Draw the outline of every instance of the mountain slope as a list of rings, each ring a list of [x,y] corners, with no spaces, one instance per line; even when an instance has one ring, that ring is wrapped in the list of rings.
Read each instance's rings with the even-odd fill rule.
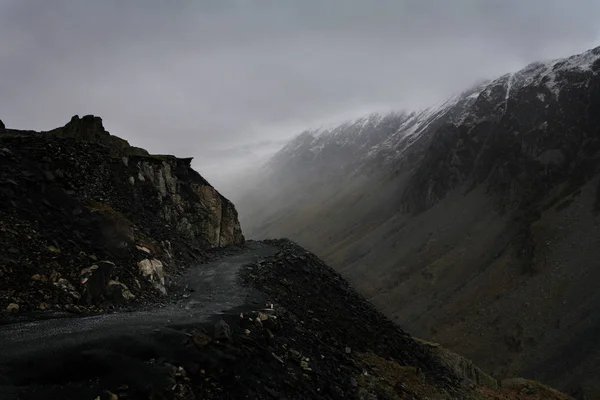
[[[241,222],[250,238],[288,236],[326,259],[387,314],[418,335],[435,340],[471,358],[498,376],[521,375],[541,379],[561,388],[599,396],[600,348],[593,339],[600,328],[600,319],[596,317],[600,301],[593,282],[600,278],[595,259],[599,256],[593,241],[599,227],[600,141],[600,47],[566,59],[531,64],[524,69],[481,84],[439,107],[416,114],[401,113],[355,121],[325,132],[302,134],[266,164],[254,188],[236,201],[241,211]]]

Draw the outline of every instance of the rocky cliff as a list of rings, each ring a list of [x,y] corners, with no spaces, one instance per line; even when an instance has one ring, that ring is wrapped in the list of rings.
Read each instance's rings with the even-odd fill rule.
[[[595,316],[600,300],[593,283],[600,277],[595,267],[598,254],[594,241],[600,225],[598,199],[600,176],[600,47],[568,58],[534,63],[519,71],[479,84],[444,103],[419,112],[364,117],[334,129],[303,134],[276,155],[260,173],[255,188],[237,199],[246,231],[253,238],[288,236],[325,258],[388,315],[416,334],[457,350],[497,376],[523,375],[549,382],[558,387],[591,396],[600,396],[598,381],[600,348],[594,341],[600,322]],[[276,207],[263,208],[264,199],[277,200]]]
[[[170,279],[185,264],[204,257],[205,251],[211,248],[243,244],[243,239],[235,207],[194,170],[190,166],[191,159],[183,159],[165,155],[152,155],[105,131],[100,117],[90,116],[74,117],[63,127],[46,132],[17,131],[0,126],[0,190],[0,298],[3,306],[22,311],[67,307],[77,310],[107,299],[110,304],[142,300],[159,292],[165,293]]]

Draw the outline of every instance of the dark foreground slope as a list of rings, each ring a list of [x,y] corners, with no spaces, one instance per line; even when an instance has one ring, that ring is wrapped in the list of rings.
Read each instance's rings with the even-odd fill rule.
[[[243,240],[235,207],[189,166],[191,159],[180,159],[172,156],[152,155],[105,131],[100,118],[92,116],[75,117],[63,127],[47,132],[32,132],[0,128],[0,307],[15,312],[66,308],[74,312],[91,305],[103,307],[107,304],[138,302],[168,292],[169,280],[184,264],[206,258],[205,250],[214,247],[241,244]]]
[[[7,399],[249,399],[483,399],[561,400],[567,397],[532,382],[520,381],[505,382],[504,388],[494,389],[496,382],[464,359],[444,352],[434,345],[420,343],[398,328],[356,293],[340,276],[314,256],[289,241],[281,240],[264,243],[249,242],[243,249],[229,250],[230,254],[212,263],[194,266],[175,282],[167,305],[132,312],[34,321],[25,317],[0,326],[0,398]]]
[[[600,229],[600,47],[569,58],[538,63],[480,85],[439,106],[417,113],[366,117],[327,131],[301,134],[272,159],[245,194],[234,201],[240,209],[245,232],[252,238],[288,237],[321,256],[389,316],[416,335],[436,341],[474,360],[477,364],[499,376],[525,375],[577,393],[582,387],[589,397],[600,397],[600,333],[599,249],[596,242]]]

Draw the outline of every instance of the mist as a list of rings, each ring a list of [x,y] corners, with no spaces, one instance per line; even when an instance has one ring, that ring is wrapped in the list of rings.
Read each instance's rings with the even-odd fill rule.
[[[397,1],[385,0],[364,2],[350,0],[177,2],[147,1],[36,1],[6,0],[0,3],[0,117],[9,128],[47,130],[65,124],[73,114],[101,116],[108,131],[152,152],[194,157],[194,167],[226,195],[235,196],[235,187],[244,173],[260,164],[303,129],[337,121],[373,111],[422,108],[467,87],[475,81],[513,71],[533,61],[570,55],[600,44],[600,3],[594,0],[569,1],[547,0],[516,1],[442,0]]]

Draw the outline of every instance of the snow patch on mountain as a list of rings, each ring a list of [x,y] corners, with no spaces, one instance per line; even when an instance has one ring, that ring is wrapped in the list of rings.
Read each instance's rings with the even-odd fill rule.
[[[315,129],[306,131],[291,141],[279,154],[283,159],[283,154],[299,159],[324,159],[342,154],[360,162],[382,155],[385,160],[396,159],[403,156],[409,147],[423,135],[433,133],[436,127],[445,122],[458,126],[463,124],[470,126],[486,119],[506,113],[510,99],[515,97],[525,88],[533,87],[538,91],[537,98],[543,102],[558,98],[567,72],[588,73],[599,74],[600,46],[578,55],[563,59],[531,63],[519,71],[507,74],[493,80],[480,82],[464,92],[426,109],[410,112],[373,113],[353,119],[333,127]]]
[[[490,89],[495,85],[502,84],[506,86],[506,101],[510,96],[512,91],[516,92],[526,87],[539,86],[545,86],[556,99],[561,91],[560,78],[560,74],[571,71],[584,72],[591,71],[592,67],[600,58],[600,48],[596,48],[586,52],[563,59],[556,59],[544,62],[535,62],[528,65],[520,71],[505,75],[491,82]]]

